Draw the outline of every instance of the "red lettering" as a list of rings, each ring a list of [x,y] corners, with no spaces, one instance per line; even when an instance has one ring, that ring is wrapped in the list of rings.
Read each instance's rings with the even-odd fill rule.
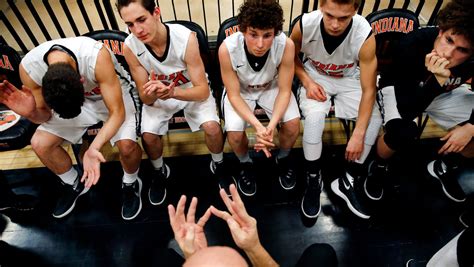
[[[14,69],[7,55],[3,55],[1,59],[0,57],[0,68],[12,70],[10,71],[14,71]]]

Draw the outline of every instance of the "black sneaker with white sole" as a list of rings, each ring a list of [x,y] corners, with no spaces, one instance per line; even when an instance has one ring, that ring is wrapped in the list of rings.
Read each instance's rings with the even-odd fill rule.
[[[317,217],[320,213],[321,209],[320,196],[323,186],[323,182],[321,177],[321,173],[319,172],[315,174],[310,174],[308,171],[306,174],[307,185],[301,204],[301,209],[304,216],[308,218],[313,219]]]
[[[459,167],[456,166],[451,168],[447,167],[441,159],[436,160],[432,161],[427,165],[427,169],[430,175],[435,178],[441,183],[443,191],[447,197],[456,202],[464,202],[466,199],[466,195],[459,184],[457,180],[459,173]]]
[[[166,179],[169,178],[170,174],[170,169],[168,165],[164,163],[162,167],[158,169],[153,170],[152,175],[152,180],[150,188],[148,192],[148,194],[149,200],[152,205],[159,205],[163,203],[165,201],[167,193],[166,188]]]
[[[74,209],[77,199],[82,195],[88,192],[89,188],[85,187],[84,183],[80,182],[80,178],[78,174],[73,185],[66,184],[62,182],[62,186],[60,196],[52,213],[53,217],[58,218],[62,218],[68,215]]]
[[[371,161],[368,168],[368,173],[367,177],[364,182],[364,191],[368,198],[375,201],[380,200],[383,196],[383,180],[386,176],[388,172],[387,164],[380,164],[375,161]]]
[[[139,177],[135,182],[131,183],[122,183],[122,208],[121,215],[124,220],[131,220],[135,218],[140,212],[142,208],[141,192],[142,188],[142,182]]]
[[[236,185],[237,184],[234,177],[233,176],[228,174],[228,172],[225,167],[224,161],[216,162],[211,160],[210,165],[210,169],[212,173],[216,178],[218,182],[219,189],[223,188],[226,192],[228,196],[231,196],[229,189],[230,185],[232,184]]]
[[[345,201],[350,211],[357,216],[363,219],[369,219],[370,216],[363,202],[364,201],[362,197],[364,197],[361,193],[360,183],[361,177],[352,177],[347,171],[344,176],[335,180],[331,184],[331,188],[334,193]]]
[[[237,177],[237,181],[238,187],[242,194],[246,195],[247,196],[252,196],[256,194],[257,187],[253,170],[253,163],[251,162],[246,162],[244,163],[240,163],[240,170]]]
[[[278,169],[279,180],[281,187],[285,190],[290,190],[294,188],[296,184],[296,174],[295,170],[292,165],[289,156],[280,159],[276,158],[276,161]]]

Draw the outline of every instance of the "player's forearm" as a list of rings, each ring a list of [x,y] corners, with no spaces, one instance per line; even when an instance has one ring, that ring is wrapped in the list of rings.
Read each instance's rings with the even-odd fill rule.
[[[310,87],[309,86],[308,84],[315,81],[309,76],[309,75],[304,68],[304,67],[301,61],[300,60],[296,60],[298,61],[295,61],[295,74],[301,82],[302,85],[306,88]]]
[[[207,84],[203,85],[199,85],[184,89],[177,87],[174,88],[174,94],[173,98],[184,101],[204,101],[208,99],[210,94],[210,92],[209,88]]]
[[[100,150],[104,144],[110,140],[118,131],[125,119],[125,112],[124,108],[109,113],[109,117],[104,123],[94,140],[90,145],[90,148],[97,149],[95,150]]]
[[[239,116],[251,125],[256,129],[257,128],[261,125],[260,121],[255,117],[254,113],[240,95],[232,96],[228,94],[228,97],[229,101],[236,112],[237,112]]]
[[[36,124],[40,124],[45,122],[49,120],[51,118],[52,114],[50,110],[49,109],[37,108],[31,113],[24,117],[28,118],[27,119]]]
[[[274,267],[279,266],[271,256],[263,247],[260,243],[256,244],[253,248],[249,250],[245,250],[245,252],[249,258],[251,262],[254,267]]]
[[[289,88],[288,90],[284,90],[284,91],[280,90],[275,100],[274,106],[272,114],[272,117],[269,123],[268,127],[274,129],[276,126],[280,121],[287,109],[290,101],[291,95],[291,91]]]
[[[375,89],[369,91],[367,90],[362,93],[361,101],[359,107],[358,116],[353,134],[357,134],[360,135],[365,136],[366,131],[371,117],[372,116],[372,112],[375,101]]]

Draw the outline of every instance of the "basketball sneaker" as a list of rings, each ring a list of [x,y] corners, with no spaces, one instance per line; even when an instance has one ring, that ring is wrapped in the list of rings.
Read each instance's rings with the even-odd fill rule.
[[[142,208],[141,194],[142,186],[142,182],[139,177],[135,182],[131,183],[122,183],[122,208],[121,215],[124,220],[131,220],[135,218],[140,212]]]
[[[364,182],[364,191],[368,198],[376,201],[381,199],[383,195],[383,180],[386,176],[388,172],[388,164],[380,164],[373,160],[369,165],[368,169],[368,173],[367,177]]]
[[[282,188],[286,190],[290,190],[294,188],[296,184],[296,173],[291,164],[289,156],[280,159],[276,158],[276,162],[278,167],[279,177],[279,181]]]
[[[72,186],[61,181],[62,185],[60,196],[55,207],[53,211],[53,217],[58,218],[62,218],[66,216],[74,209],[77,199],[82,195],[88,192],[90,188],[84,187],[84,183],[80,182],[79,174]]]
[[[238,174],[237,182],[239,190],[245,195],[248,196],[252,196],[256,194],[257,187],[253,170],[253,163],[251,162],[247,162],[243,163],[240,163],[240,171]]]
[[[345,201],[350,211],[357,216],[363,219],[369,219],[370,216],[364,204],[359,184],[362,178],[363,177],[358,176],[354,177],[347,172],[344,176],[335,180],[331,184],[331,188],[334,193]]]
[[[323,186],[323,182],[322,180],[320,171],[315,174],[306,173],[307,186],[301,203],[301,209],[305,217],[312,219],[316,218],[320,213],[321,209],[320,196]]]
[[[457,180],[459,173],[459,167],[455,166],[450,168],[440,159],[432,161],[427,165],[427,169],[430,175],[435,178],[441,183],[443,191],[447,197],[456,202],[463,202],[466,200],[466,196],[464,192],[459,184]]]
[[[224,189],[229,197],[231,194],[229,190],[230,185],[232,184],[236,184],[235,178],[227,173],[225,167],[224,161],[216,162],[212,160],[211,159],[210,165],[210,169],[213,174],[216,178],[218,182],[219,189]]]
[[[153,170],[152,175],[152,180],[150,188],[148,192],[148,194],[149,200],[152,205],[159,205],[163,203],[165,201],[167,193],[166,188],[166,184],[165,180],[170,177],[170,169],[168,165],[164,163],[163,162],[163,166],[161,168]]]

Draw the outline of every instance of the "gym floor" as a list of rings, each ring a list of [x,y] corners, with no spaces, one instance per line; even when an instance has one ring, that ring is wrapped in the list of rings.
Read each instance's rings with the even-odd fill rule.
[[[403,266],[407,260],[413,258],[420,264],[426,263],[436,251],[464,228],[457,219],[467,205],[452,202],[444,194],[439,183],[426,174],[425,166],[435,155],[436,148],[439,144],[438,139],[423,139],[420,145],[410,153],[400,154],[395,158],[390,178],[387,182],[384,198],[380,203],[373,203],[374,214],[370,220],[361,220],[351,214],[343,202],[329,190],[330,182],[343,173],[343,161],[344,145],[326,146],[323,155],[323,169],[324,191],[321,196],[323,209],[317,221],[304,220],[300,211],[300,203],[304,188],[301,147],[293,150],[292,155],[298,167],[299,178],[296,189],[285,192],[278,183],[273,160],[264,158],[261,154],[253,155],[256,167],[258,188],[256,197],[244,199],[249,213],[257,219],[260,238],[263,245],[281,266],[293,266],[306,247],[313,243],[329,243],[336,251],[340,266]],[[8,243],[8,253],[0,256],[4,261],[13,260],[17,266],[25,266],[30,263],[41,266],[169,266],[164,254],[173,236],[168,220],[166,205],[156,207],[149,204],[147,198],[150,164],[144,159],[140,173],[145,184],[142,192],[143,208],[139,216],[131,222],[123,221],[120,215],[120,183],[122,171],[118,162],[105,163],[102,167],[102,177],[98,185],[79,199],[73,212],[64,219],[57,220],[50,215],[57,197],[58,179],[44,167],[4,171],[5,176],[16,192],[34,194],[40,197],[39,207],[36,213],[27,217],[10,214],[0,217],[1,240]],[[217,183],[211,178],[209,168],[209,155],[165,158],[172,170],[168,185],[167,204],[176,204],[181,194],[198,197],[198,216],[211,204],[224,208],[218,195]],[[205,229],[210,245],[222,245],[235,246],[225,223],[217,218],[211,218]],[[460,183],[469,192],[474,192],[474,168],[470,167],[460,178]],[[237,159],[229,152],[225,158],[232,168],[237,165]]]

